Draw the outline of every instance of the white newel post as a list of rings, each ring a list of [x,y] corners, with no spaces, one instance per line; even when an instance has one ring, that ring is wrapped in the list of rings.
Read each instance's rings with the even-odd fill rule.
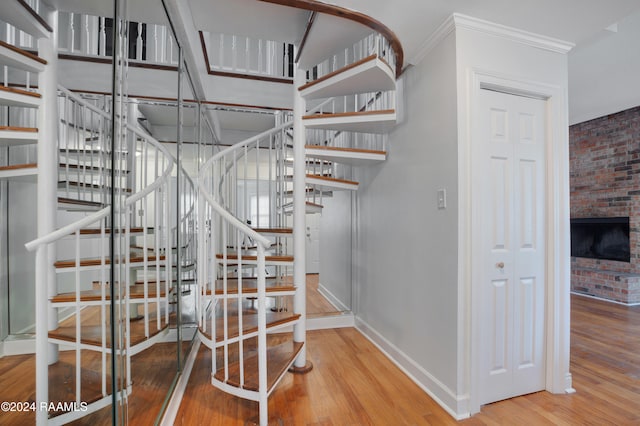
[[[38,169],[37,200],[37,237],[42,237],[54,231],[56,226],[57,198],[58,144],[57,75],[57,60],[58,46],[57,39],[58,15],[57,11],[52,11],[43,16],[53,29],[49,38],[38,39],[38,55],[48,62],[44,71],[40,74],[38,83],[41,96],[41,104],[38,111],[38,143],[37,147]],[[58,345],[48,344],[48,331],[58,327],[57,309],[50,307],[49,298],[57,293],[56,277],[53,261],[56,257],[54,244],[50,244],[39,249],[36,255],[36,399],[38,406],[43,402],[48,402],[48,365],[58,361]],[[45,424],[48,416],[47,410],[36,410],[36,424]],[[46,363],[42,358],[46,356]]]
[[[305,130],[302,119],[306,111],[306,103],[297,89],[306,83],[304,71],[296,69],[294,79],[293,136],[293,154],[294,158],[293,183],[293,231],[294,253],[294,283],[296,290],[294,301],[294,312],[301,315],[300,319],[294,327],[294,342],[306,342],[306,260],[305,255],[306,203],[305,179],[306,175],[305,158]],[[306,365],[306,343],[294,363],[294,367],[303,369]]]
[[[39,77],[39,85],[41,97],[41,105],[38,112],[38,120],[39,136],[37,150],[38,166],[37,207],[37,229],[39,238],[55,230],[56,224],[57,201],[58,161],[57,149],[58,145],[57,70],[57,11],[52,11],[45,16],[46,21],[52,26],[53,32],[49,38],[38,39],[38,55],[47,61],[47,65]],[[55,247],[52,243],[48,247],[47,262],[41,263],[46,267],[46,271],[41,271],[47,285],[48,297],[57,294],[55,269],[52,262],[55,258]],[[47,308],[49,330],[57,328],[57,309]],[[58,360],[58,345],[49,345],[48,361],[50,365]]]

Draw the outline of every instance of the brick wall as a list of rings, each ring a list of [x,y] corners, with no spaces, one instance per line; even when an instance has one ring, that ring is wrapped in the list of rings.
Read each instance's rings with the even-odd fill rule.
[[[569,131],[570,145],[571,218],[630,216],[631,263],[624,262],[578,258],[572,258],[572,290],[629,303],[640,303],[640,291],[635,285],[625,288],[624,282],[628,281],[628,274],[640,274],[640,106],[631,109],[571,126]],[[589,270],[598,271],[612,271],[606,276],[611,276],[612,283],[602,281],[602,274],[592,277],[590,285]]]

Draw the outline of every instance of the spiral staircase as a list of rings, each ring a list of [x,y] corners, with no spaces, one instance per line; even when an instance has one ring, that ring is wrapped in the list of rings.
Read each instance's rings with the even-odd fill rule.
[[[267,398],[286,372],[308,372],[305,343],[306,314],[304,271],[304,215],[319,213],[324,209],[322,200],[337,191],[357,191],[356,170],[386,160],[386,133],[396,124],[396,55],[388,39],[374,32],[364,39],[342,40],[345,49],[327,50],[307,45],[298,56],[294,113],[282,115],[277,127],[216,153],[199,169],[197,202],[185,208],[179,227],[199,231],[185,240],[187,248],[176,249],[177,226],[170,224],[172,156],[158,141],[134,123],[121,116],[118,134],[112,137],[111,98],[82,97],[61,87],[46,88],[47,79],[37,77],[47,71],[47,61],[8,42],[0,42],[0,64],[9,67],[14,84],[0,87],[0,102],[9,110],[0,129],[0,142],[10,152],[0,170],[0,179],[29,179],[42,185],[45,170],[55,169],[57,208],[69,212],[69,221],[26,245],[36,252],[36,378],[36,401],[88,403],[87,409],[37,413],[37,423],[65,424],[113,403],[113,390],[125,396],[136,386],[131,381],[131,357],[164,338],[172,323],[171,301],[179,292],[175,264],[194,267],[198,289],[198,338],[212,352],[211,385],[234,395],[259,402],[259,424],[268,424]],[[40,40],[51,36],[47,24],[21,0],[5,4],[7,22]],[[52,344],[75,352],[74,377],[64,384],[51,383]],[[57,94],[56,139],[40,128],[52,118],[41,111],[42,95]],[[266,214],[254,224],[248,216],[248,189],[254,180],[258,196],[264,193]],[[110,377],[112,357],[122,364],[122,378]],[[54,159],[42,156],[42,145],[54,143],[57,138]],[[100,360],[89,368],[86,353],[97,353]],[[110,246],[110,237],[117,235],[121,244]],[[264,163],[268,165],[249,170],[249,163]],[[177,257],[181,249],[193,255]],[[196,191],[189,181],[186,191]],[[259,188],[266,179],[268,188]],[[37,90],[30,84],[37,79]],[[67,318],[58,321],[63,311]]]

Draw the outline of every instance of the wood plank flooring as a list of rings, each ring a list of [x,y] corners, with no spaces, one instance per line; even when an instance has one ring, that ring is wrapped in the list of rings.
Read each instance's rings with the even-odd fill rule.
[[[282,419],[284,425],[449,425],[458,424],[441,407],[403,374],[354,328],[308,331],[307,357],[314,363],[314,369],[306,375],[286,375],[269,400],[270,415]],[[483,406],[480,414],[458,423],[468,425],[640,425],[640,307],[627,307],[572,295],[571,369],[576,393],[571,395],[556,395],[540,392]],[[176,423],[180,425],[241,425],[257,416],[257,403],[231,397],[215,389],[210,384],[210,352],[201,347]],[[144,371],[153,371],[153,378],[133,367],[134,390],[129,403],[129,424],[151,425],[163,401],[163,394],[168,388],[164,381],[173,379],[170,367],[155,367],[162,362],[162,354],[146,351],[134,357],[134,362],[158,363]],[[32,398],[34,383],[33,356],[13,356],[0,359],[0,401],[22,401]],[[34,424],[28,413],[16,420],[0,412],[0,425]],[[97,414],[76,423],[96,425],[110,424],[107,414]],[[165,350],[175,357],[175,344]]]
[[[410,380],[355,329],[318,330],[308,332],[308,357],[316,367],[306,375],[286,375],[269,400],[270,417],[281,419],[284,425],[328,426],[339,425],[531,425],[640,425],[640,307],[626,307],[573,295],[572,300],[572,346],[571,367],[576,394],[556,395],[540,392],[483,406],[481,412],[469,419],[457,422]],[[201,348],[190,382],[176,421],[176,425],[242,425],[249,419],[256,420],[257,404],[228,396],[212,388],[208,381],[207,370],[210,366],[210,353]]]

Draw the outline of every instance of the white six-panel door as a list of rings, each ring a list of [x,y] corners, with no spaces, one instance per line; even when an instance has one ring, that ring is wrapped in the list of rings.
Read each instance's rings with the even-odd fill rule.
[[[473,209],[480,214],[472,233],[481,241],[474,247],[481,247],[479,267],[474,271],[473,286],[481,286],[473,294],[481,300],[473,305],[479,308],[480,338],[478,390],[480,405],[544,389],[545,385],[545,352],[544,341],[545,319],[545,224],[544,220],[545,160],[545,101],[482,89],[480,93],[477,127],[479,134],[475,141],[481,145],[474,148],[475,188],[478,192],[473,195]]]

